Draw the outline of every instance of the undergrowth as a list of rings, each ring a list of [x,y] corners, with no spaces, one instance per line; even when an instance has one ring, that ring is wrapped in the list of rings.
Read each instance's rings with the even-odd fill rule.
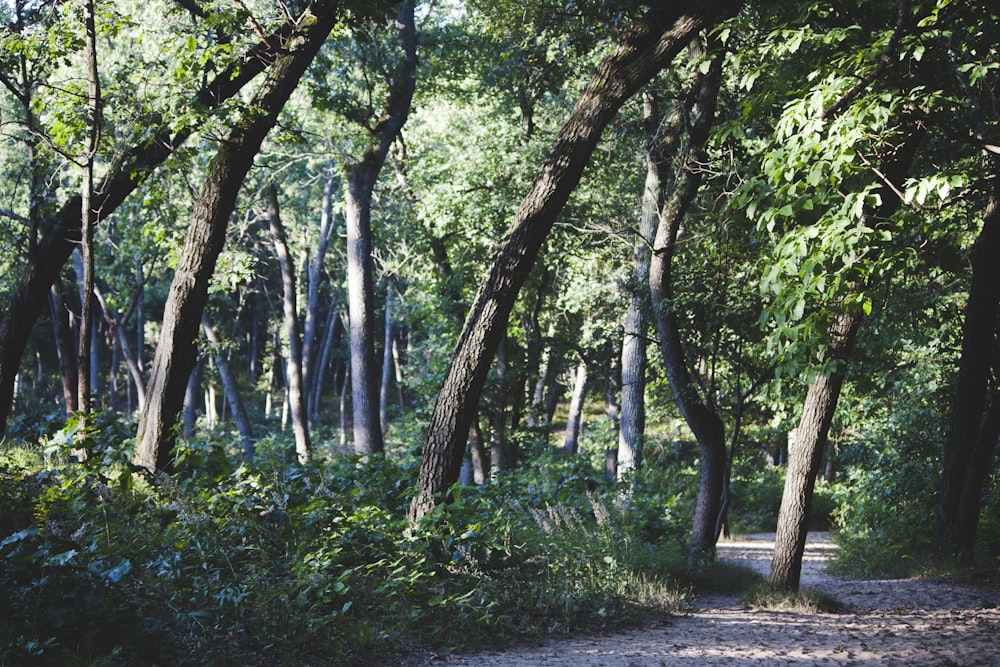
[[[261,443],[255,464],[243,466],[225,444],[205,439],[181,447],[174,475],[151,478],[130,467],[131,446],[124,428],[106,419],[85,434],[71,428],[34,444],[5,444],[0,462],[0,664],[230,664],[259,665],[373,664],[401,650],[423,649],[441,651],[495,644],[518,636],[562,634],[608,628],[678,609],[686,600],[682,522],[671,513],[675,498],[623,500],[614,486],[594,485],[587,466],[540,455],[536,464],[477,488],[455,487],[451,504],[440,506],[415,527],[405,521],[417,462],[407,458],[342,456],[305,465],[287,461],[291,445],[278,439]],[[81,464],[70,453],[84,443],[90,456]]]

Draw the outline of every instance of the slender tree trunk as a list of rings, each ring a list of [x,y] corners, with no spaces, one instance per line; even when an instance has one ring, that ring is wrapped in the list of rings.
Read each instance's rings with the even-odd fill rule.
[[[211,348],[224,390],[228,401],[232,408],[233,418],[241,439],[244,461],[252,462],[255,455],[255,440],[250,421],[246,412],[235,378],[230,371],[228,362],[221,351],[219,340],[213,327],[203,318],[202,327]]]
[[[317,413],[318,401],[313,398],[316,384],[314,377],[318,354],[316,349],[317,337],[317,319],[319,315],[319,289],[326,255],[334,227],[334,217],[332,213],[332,202],[335,180],[332,174],[328,174],[325,181],[322,197],[319,236],[314,257],[308,266],[307,279],[307,294],[303,336],[303,346],[302,371],[304,387],[308,393],[309,416],[311,420]]]
[[[87,126],[83,149],[83,175],[81,187],[81,220],[86,221],[81,226],[80,250],[82,269],[81,282],[82,286],[79,343],[77,350],[78,385],[78,409],[86,426],[91,410],[91,382],[94,311],[94,281],[95,277],[93,232],[97,223],[93,209],[94,181],[94,164],[100,137],[101,97],[96,48],[96,30],[93,0],[84,0],[85,51],[85,66],[88,84],[87,103]]]
[[[388,398],[392,377],[393,363],[392,350],[394,329],[392,321],[393,315],[393,292],[392,281],[388,280],[386,284],[386,293],[384,315],[384,328],[382,364],[379,398],[380,428],[384,439],[388,429]]]
[[[725,429],[721,418],[703,398],[691,373],[681,338],[678,315],[673,304],[672,267],[680,225],[697,194],[701,180],[701,165],[708,161],[704,149],[714,117],[722,70],[722,56],[718,54],[712,58],[708,71],[698,78],[697,114],[689,132],[689,147],[681,166],[675,191],[662,207],[653,246],[648,279],[654,316],[669,384],[679,411],[696,438],[700,449],[700,477],[688,557],[693,562],[713,556],[716,539],[715,526],[722,502],[726,456]],[[658,160],[661,184],[664,179],[666,163]]]
[[[131,349],[126,332],[124,330],[123,323],[111,313],[101,290],[95,288],[95,297],[101,308],[106,325],[112,329],[137,392],[139,411],[143,409],[145,402],[145,382],[140,368]]]
[[[950,421],[943,452],[940,502],[934,545],[941,556],[968,564],[973,560],[984,479],[990,470],[1000,424],[1000,395],[996,375],[1000,368],[1000,345],[997,338],[998,316],[1000,312],[1000,172],[1000,160],[991,157],[992,189],[980,233],[972,250],[972,275],[966,310],[959,370],[952,403]]]
[[[50,220],[31,222],[34,229],[44,228],[48,230],[37,244],[32,237],[34,251],[29,256],[27,265],[0,318],[0,436],[5,430],[12,403],[15,379],[33,327],[46,302],[49,289],[74,250],[78,248],[81,240],[81,213],[84,207],[80,197],[75,195],[58,208]],[[88,208],[107,217],[161,164],[198,128],[191,126],[183,126],[173,135],[170,127],[175,118],[161,124],[152,126],[150,135],[144,135],[141,142],[124,150],[105,177]],[[239,93],[243,86],[266,68],[276,57],[276,45],[281,45],[291,32],[290,26],[285,26],[258,46],[252,48],[236,63],[222,72],[193,96],[192,103],[207,108],[214,108]]]
[[[347,192],[346,204],[348,299],[350,334],[353,427],[355,452],[366,456],[381,453],[384,448],[378,408],[378,391],[379,369],[375,359],[375,297],[371,226],[371,201],[373,190],[386,158],[389,148],[398,135],[408,116],[415,87],[416,65],[416,35],[413,0],[404,0],[397,15],[398,39],[404,58],[394,73],[386,107],[372,134],[373,141],[357,164],[346,164]]]
[[[490,458],[487,453],[479,423],[478,415],[473,421],[469,434],[469,443],[470,453],[473,475],[473,481],[478,485],[484,484],[489,477],[489,471],[491,463]]]
[[[199,390],[201,383],[202,365],[201,360],[198,360],[188,379],[185,388],[185,393],[183,407],[182,437],[186,440],[192,440],[196,424],[196,418]]]
[[[563,451],[564,455],[574,455],[578,452],[583,426],[583,411],[585,399],[590,386],[587,364],[582,358],[578,363],[574,376],[574,386],[564,434]]]
[[[297,306],[295,271],[289,251],[285,233],[280,217],[277,188],[273,183],[268,187],[270,233],[279,261],[282,279],[284,324],[288,341],[288,355],[286,365],[289,409],[296,445],[296,452],[300,463],[309,460],[311,447],[302,366],[303,353]]]
[[[551,147],[505,238],[500,243],[468,316],[430,420],[415,496],[409,513],[411,521],[417,521],[443,500],[447,489],[457,480],[470,426],[493,357],[518,292],[554,222],[580,178],[606,124],[616,115],[621,105],[670,62],[696,33],[740,9],[740,1],[701,2],[688,13],[677,5],[660,3],[652,7],[648,22],[642,22],[624,36],[622,44],[605,57]]]
[[[63,388],[64,407],[68,416],[77,410],[77,371],[75,359],[73,328],[69,320],[71,314],[61,295],[62,287],[61,283],[57,280],[50,290],[50,306],[53,331]]]
[[[315,366],[313,377],[313,385],[310,389],[310,411],[314,416],[319,414],[325,377],[329,367],[337,327],[340,321],[338,309],[335,304],[331,304],[328,313],[324,330],[322,343],[320,349],[319,359]]]
[[[168,469],[172,466],[175,423],[183,402],[184,389],[196,356],[194,343],[207,299],[209,283],[225,240],[226,227],[241,185],[267,133],[340,14],[331,3],[312,3],[299,18],[292,35],[286,42],[248,108],[250,112],[236,123],[210,163],[202,190],[194,204],[190,227],[167,299],[161,335],[150,377],[147,405],[140,418],[137,436],[136,464],[150,470]]]
[[[629,289],[629,304],[626,311],[622,347],[622,384],[621,413],[617,458],[617,474],[620,479],[627,479],[641,467],[645,427],[645,398],[647,355],[647,341],[649,326],[647,314],[650,308],[649,285],[650,252],[658,224],[658,214],[662,190],[659,165],[665,152],[671,147],[665,143],[674,137],[674,132],[661,133],[658,102],[654,93],[648,89],[643,92],[643,124],[648,143],[645,157],[646,171],[638,233],[634,244],[632,280]]]
[[[798,590],[815,480],[821,465],[823,450],[835,410],[844,378],[844,368],[853,348],[856,333],[863,319],[861,313],[840,313],[835,316],[830,328],[830,338],[825,357],[835,370],[819,374],[810,385],[803,408],[802,416],[790,449],[784,489],[779,514],[775,548],[769,579],[772,584],[787,590]]]

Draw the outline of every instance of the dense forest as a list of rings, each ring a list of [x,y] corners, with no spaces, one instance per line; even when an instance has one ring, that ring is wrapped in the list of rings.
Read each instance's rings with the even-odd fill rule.
[[[1000,10],[992,0],[875,0],[643,2],[620,0],[0,0],[0,433],[0,662],[7,664],[367,664],[403,650],[489,646],[509,639],[619,627],[683,607],[692,586],[724,575],[713,561],[721,534],[775,531],[770,590],[795,595],[808,530],[835,530],[839,572],[858,577],[899,576],[934,570],[1000,574],[1000,260]]]

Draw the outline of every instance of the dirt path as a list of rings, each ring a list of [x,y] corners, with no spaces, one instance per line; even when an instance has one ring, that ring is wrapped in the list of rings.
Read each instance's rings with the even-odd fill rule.
[[[606,636],[550,641],[535,647],[438,658],[425,664],[434,665],[512,667],[516,666],[575,667],[622,666],[628,667],[691,666],[767,667],[785,665],[957,666],[1000,665],[1000,593],[956,584],[925,580],[857,581],[838,578],[824,573],[825,563],[836,548],[826,535],[811,535],[803,567],[803,586],[822,590],[846,605],[847,613],[827,614],[786,611],[755,611],[741,607],[736,596],[715,596],[696,599],[695,610],[648,628]],[[774,535],[761,535],[719,544],[720,558],[746,564],[766,575],[769,569]]]

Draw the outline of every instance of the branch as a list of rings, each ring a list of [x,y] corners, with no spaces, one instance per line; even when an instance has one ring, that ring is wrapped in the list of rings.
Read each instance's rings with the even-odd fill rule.
[[[849,104],[880,76],[892,60],[904,32],[908,7],[908,0],[897,0],[897,21],[892,35],[875,68],[839,99],[820,113],[820,120],[826,120],[845,108]]]

